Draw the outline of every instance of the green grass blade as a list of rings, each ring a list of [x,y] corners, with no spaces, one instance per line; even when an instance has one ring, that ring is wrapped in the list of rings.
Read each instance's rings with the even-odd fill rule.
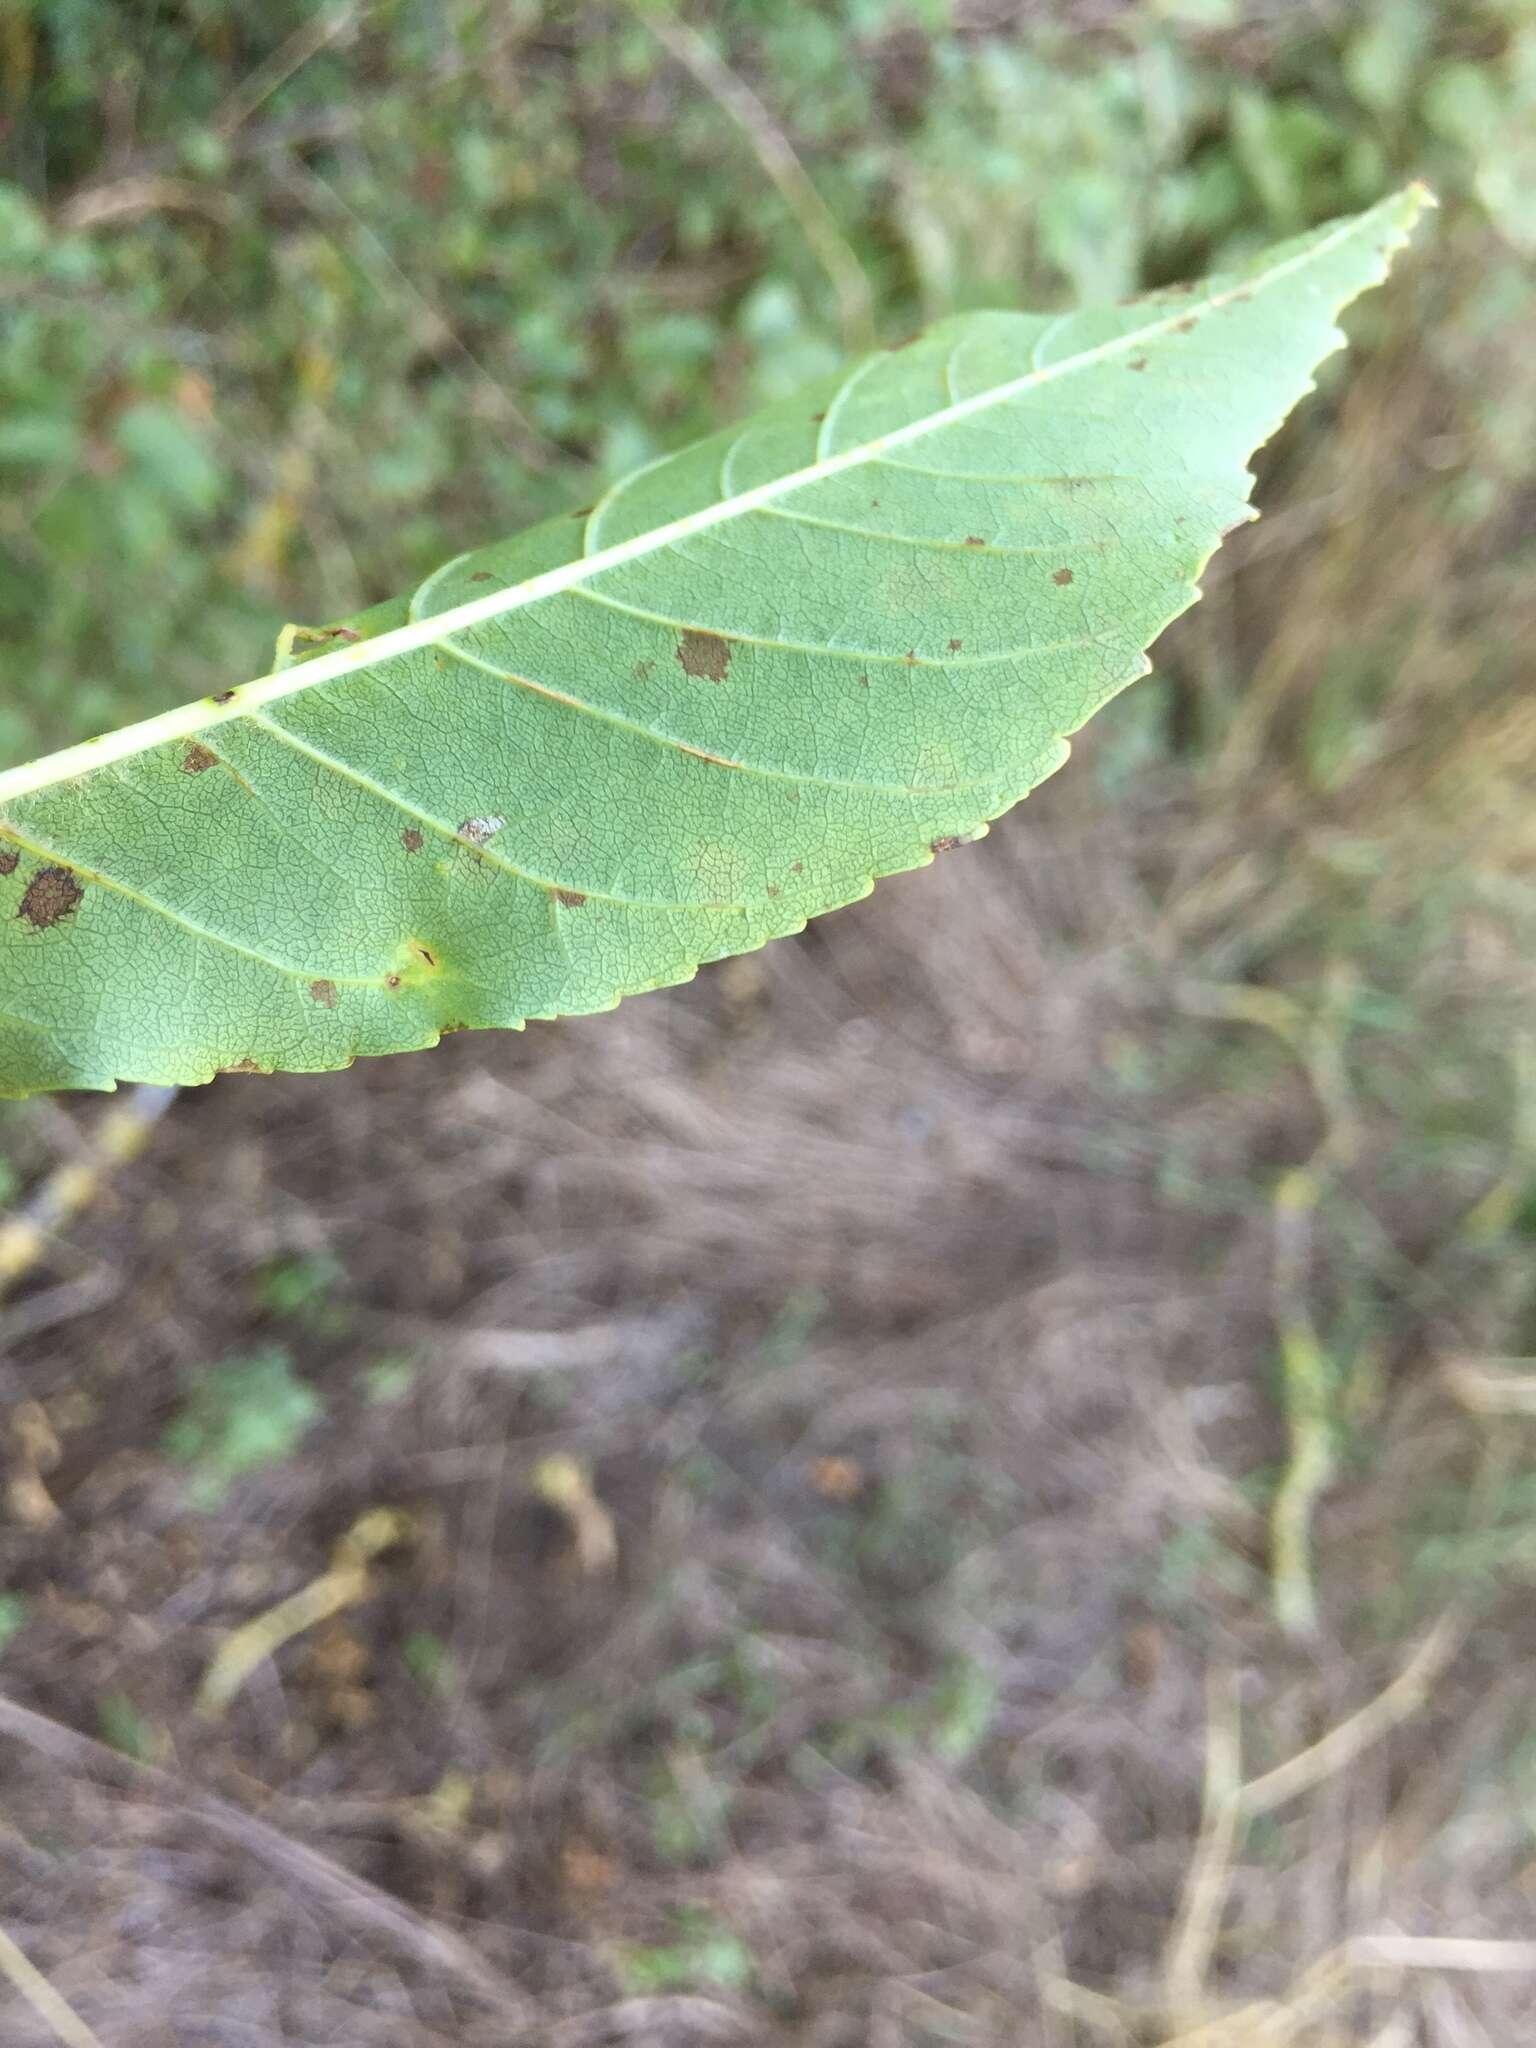
[[[1146,667],[1145,647],[1196,595],[1197,577],[1227,529],[1251,515],[1247,464],[1338,345],[1337,311],[1382,276],[1428,196],[1418,187],[1195,287],[1059,316],[969,314],[619,483],[592,509],[450,562],[403,603],[366,614],[351,637],[260,680],[0,775],[0,1095],[141,1081],[197,1083],[224,1069],[322,1071],[364,1055],[429,1046],[444,1032],[608,1009],[624,995],[688,979],[701,963],[752,949],[981,831],[1067,758],[1067,736]]]

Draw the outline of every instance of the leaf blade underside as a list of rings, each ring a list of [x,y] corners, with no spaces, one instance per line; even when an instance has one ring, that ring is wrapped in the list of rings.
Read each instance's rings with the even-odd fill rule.
[[[1144,648],[1197,594],[1196,579],[1226,530],[1251,515],[1247,464],[1341,342],[1334,315],[1384,273],[1427,197],[1417,188],[1196,287],[1065,315],[968,314],[618,483],[595,508],[449,562],[407,599],[353,622],[363,637],[236,690],[0,775],[0,1095],[137,1080],[199,1082],[224,1069],[319,1070],[434,1043],[445,1032],[592,1011],[789,932],[986,827],[1067,758],[1067,736],[1147,666]]]

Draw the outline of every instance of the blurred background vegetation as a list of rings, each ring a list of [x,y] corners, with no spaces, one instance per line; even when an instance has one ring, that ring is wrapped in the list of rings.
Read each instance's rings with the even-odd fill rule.
[[[1451,516],[1471,518],[1530,448],[1529,400],[1476,374],[1478,342],[1525,316],[1536,230],[1536,27],[1523,4],[1186,0],[1033,6],[746,1],[703,18],[711,49],[759,93],[762,120],[791,142],[834,222],[830,238],[765,176],[749,127],[689,75],[642,5],[613,8],[402,0],[330,7],[285,0],[243,10],[207,0],[6,0],[0,11],[0,480],[0,620],[10,657],[0,748],[10,758],[203,690],[210,674],[259,673],[283,621],[339,616],[410,585],[448,554],[582,500],[611,476],[827,369],[873,331],[886,340],[957,307],[1068,304],[1185,276],[1425,176],[1447,206],[1422,313],[1436,361],[1479,443],[1441,451]]]
[[[510,0],[0,0],[0,759],[15,759],[265,670],[282,623],[343,617],[836,363],[961,306],[1063,306],[1181,278],[1424,177],[1442,205],[1395,281],[1349,316],[1354,349],[1259,463],[1263,523],[1234,536],[1146,679],[1101,716],[1066,774],[958,862],[620,1017],[312,1082],[226,1083],[178,1106],[150,1152],[0,1320],[0,1394],[11,1406],[0,1681],[122,1756],[178,1764],[405,1902],[413,1933],[336,1902],[299,1930],[272,1877],[141,1857],[78,1755],[71,1795],[18,1771],[1,1918],[91,2016],[103,2042],[869,2043],[1507,2043],[1530,2027],[1532,1980],[1464,1949],[1458,1978],[1322,1967],[1345,1935],[1528,1936],[1536,1854],[1528,1684],[1532,1534],[1525,1357],[1536,1349],[1536,1043],[1530,1027],[1536,755],[1536,5],[1524,0],[755,0],[659,9]],[[333,1569],[352,1516],[404,1501],[420,1535],[380,1597],[208,1729],[192,1705],[219,1634]],[[1371,1765],[1320,1768],[1304,1805],[1222,1834],[1209,1802],[1241,1718],[1250,1773],[1282,1762],[1375,1695]],[[32,1105],[0,1123],[0,1195],[87,1145],[92,1106]],[[430,1948],[430,1918],[461,1918],[514,1996]]]

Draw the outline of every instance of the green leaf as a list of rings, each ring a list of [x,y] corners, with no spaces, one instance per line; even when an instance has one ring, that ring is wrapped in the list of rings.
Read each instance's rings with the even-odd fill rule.
[[[417,590],[265,678],[0,776],[0,1094],[141,1080],[199,1083],[222,1069],[310,1071],[436,1042],[441,1033],[600,1010],[778,936],[973,837],[1067,759],[1067,736],[1148,666],[1143,649],[1197,595],[1196,580],[1226,529],[1249,516],[1246,457],[1273,432],[1340,340],[1336,311],[1383,274],[1428,196],[1417,187],[1196,287],[1053,316],[968,314],[616,484],[594,508],[445,564]]]
[[[0,1593],[0,1653],[25,1626],[29,1611],[29,1604],[24,1596],[12,1593]]]
[[[152,1763],[165,1754],[166,1744],[164,1733],[140,1711],[130,1696],[120,1688],[112,1688],[102,1695],[97,1702],[97,1723],[101,1740],[138,1763]]]
[[[317,1393],[295,1373],[289,1353],[273,1347],[216,1367],[194,1381],[178,1414],[166,1432],[165,1449],[171,1457],[193,1469],[191,1496],[197,1507],[210,1510],[221,1502],[231,1482],[246,1473],[281,1462],[293,1454],[323,1410]]]

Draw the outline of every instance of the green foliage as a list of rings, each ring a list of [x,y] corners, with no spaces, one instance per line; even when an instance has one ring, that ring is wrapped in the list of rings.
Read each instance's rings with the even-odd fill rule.
[[[727,1842],[731,1787],[715,1783],[703,1754],[681,1749],[657,1767],[648,1797],[651,1832],[656,1852],[665,1863],[680,1866],[708,1865],[718,1857]]]
[[[29,1613],[29,1604],[24,1596],[12,1593],[0,1594],[0,1653],[4,1653],[5,1648],[25,1627]]]
[[[499,0],[385,0],[355,33],[317,36],[314,0],[271,0],[251,9],[126,7],[113,0],[7,6],[0,70],[0,622],[10,660],[0,700],[0,759],[17,759],[199,692],[208,674],[250,673],[284,619],[353,609],[426,572],[464,533],[509,531],[586,497],[607,477],[832,369],[839,349],[833,296],[801,230],[726,111],[693,85],[627,5],[563,11]],[[1487,209],[1530,250],[1535,26],[1523,0],[1356,0],[1347,9],[1255,8],[1241,0],[1145,0],[1121,9],[1031,8],[1018,29],[983,30],[946,6],[759,0],[699,14],[701,29],[781,121],[867,276],[887,335],[977,303],[1056,305],[1195,272],[1424,174],[1464,218]],[[186,477],[119,445],[119,419],[145,405],[172,419],[188,449]],[[1530,305],[1529,275],[1512,261],[1487,282]]]
[[[457,0],[443,8],[373,7],[366,37],[330,39],[251,107],[241,88],[314,21],[308,0],[247,10],[161,10],[148,21],[108,0],[14,10],[0,62],[0,280],[7,340],[0,358],[0,621],[17,665],[0,705],[0,755],[15,759],[197,691],[208,672],[246,672],[283,619],[357,605],[438,559],[464,530],[507,530],[590,494],[590,484],[830,369],[839,347],[827,283],[737,129],[626,10],[589,10],[572,36],[539,9]],[[891,334],[965,305],[1119,295],[1373,198],[1407,171],[1529,222],[1531,20],[1515,5],[1444,9],[1369,0],[1328,24],[1299,9],[1267,22],[1263,97],[1220,38],[1244,26],[1242,6],[1128,7],[1110,34],[1041,24],[1022,35],[976,35],[935,6],[904,18],[848,0],[815,11],[776,0],[733,10],[704,29],[783,120],[859,258]],[[179,460],[119,445],[119,420],[147,407],[186,445]],[[103,134],[103,88],[131,104],[141,167]]]
[[[111,1688],[102,1695],[97,1704],[98,1729],[102,1741],[137,1762],[146,1763],[156,1761],[164,1747],[163,1737],[141,1711],[129,1695],[120,1688]]]
[[[449,1645],[432,1630],[416,1629],[407,1636],[401,1647],[401,1656],[412,1676],[425,1692],[436,1694],[448,1689],[452,1673],[452,1661]]]
[[[99,743],[0,777],[1,910],[0,1090],[205,1080],[218,1070],[326,1070],[365,1054],[429,1046],[444,1032],[609,1009],[621,996],[687,979],[701,963],[752,949],[981,831],[1066,759],[1065,738],[1148,666],[1143,649],[1187,605],[1222,534],[1248,515],[1246,464],[1339,343],[1334,314],[1383,273],[1424,202],[1418,188],[1193,287],[1059,316],[980,314],[958,319],[617,483],[589,510],[446,563],[405,599],[337,629],[348,644]]]
[[[366,1401],[372,1406],[386,1406],[401,1401],[409,1395],[421,1372],[420,1355],[412,1352],[391,1352],[366,1366],[360,1375]]]
[[[756,1974],[752,1955],[745,1943],[712,1915],[698,1908],[683,1908],[677,1913],[677,1934],[670,1942],[656,1945],[624,1944],[615,1949],[610,1960],[626,1994],[638,1997],[668,1992],[746,1989]]]
[[[999,1706],[999,1688],[994,1676],[971,1659],[960,1657],[950,1662],[927,1704],[928,1740],[934,1754],[951,1767],[963,1767],[984,1743]]]
[[[273,1261],[257,1278],[255,1293],[258,1305],[275,1316],[289,1319],[316,1336],[336,1336],[345,1331],[351,1319],[346,1304],[335,1297],[346,1279],[342,1266],[330,1253],[322,1252]]]
[[[322,1411],[318,1394],[296,1374],[290,1353],[274,1347],[216,1366],[195,1379],[165,1437],[166,1454],[190,1468],[189,1492],[194,1505],[206,1510],[217,1506],[233,1481],[248,1472],[282,1462],[293,1453]]]

